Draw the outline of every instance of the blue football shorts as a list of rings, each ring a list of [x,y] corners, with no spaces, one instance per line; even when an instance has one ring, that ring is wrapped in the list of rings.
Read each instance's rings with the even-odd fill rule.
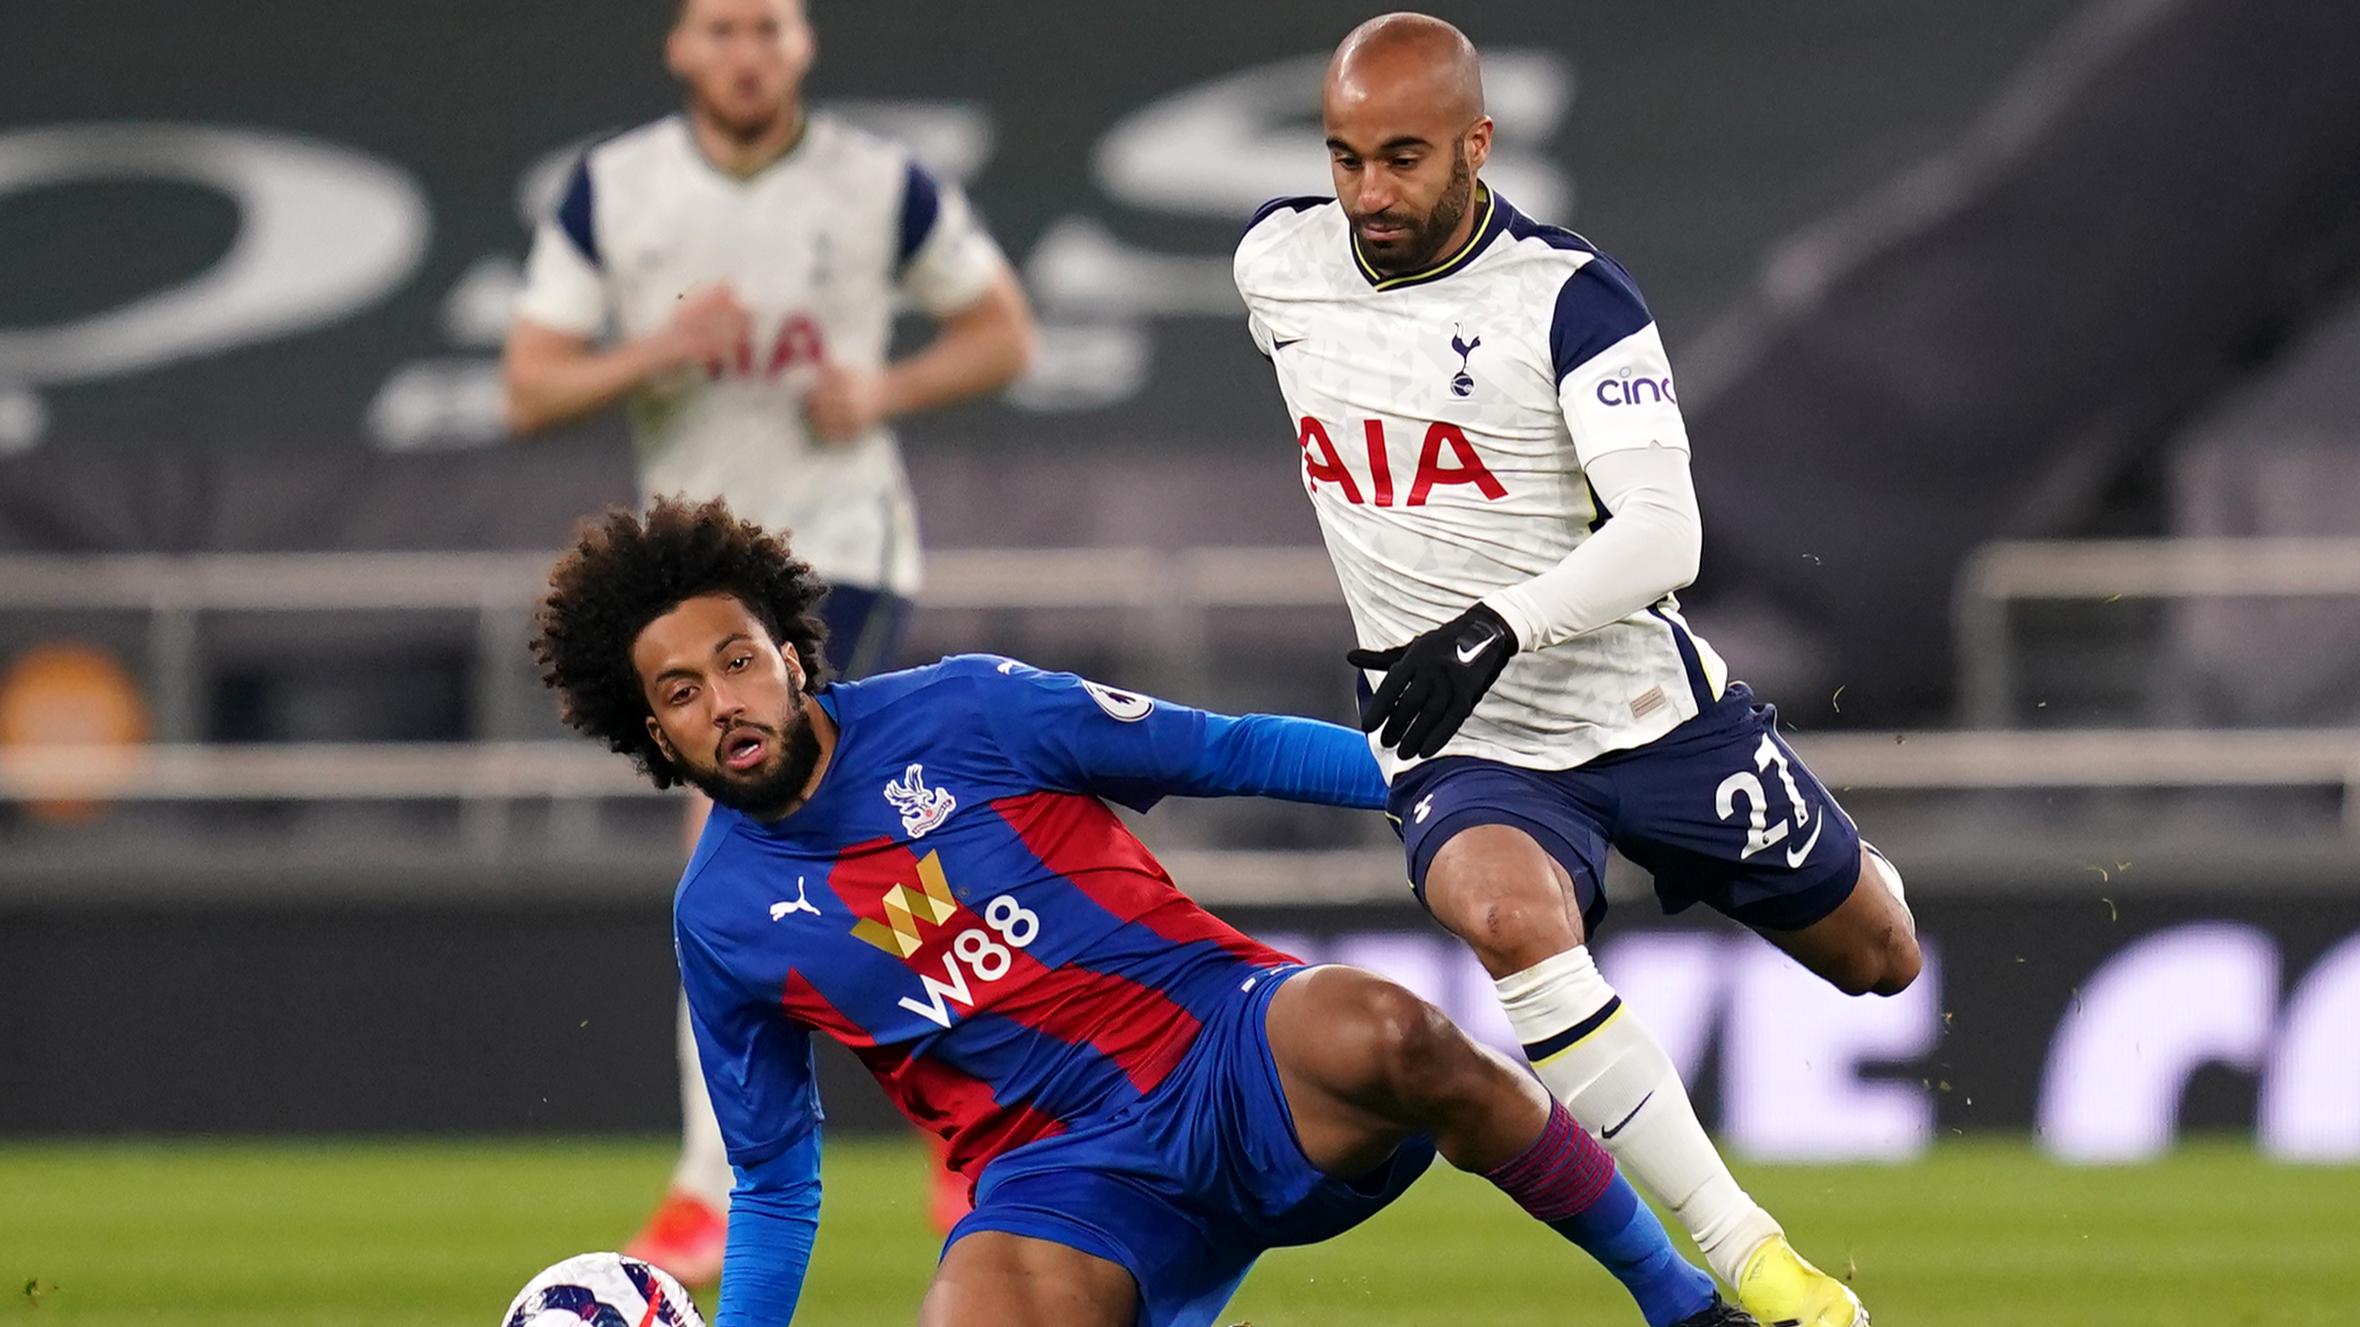
[[[815,610],[829,631],[824,648],[831,670],[839,680],[857,680],[893,667],[911,611],[912,601],[882,590],[841,584],[831,586]]]
[[[1275,990],[1304,967],[1247,970],[1239,989],[1205,1025],[1182,1061],[1153,1093],[1110,1117],[1016,1149],[990,1162],[979,1179],[974,1209],[954,1227],[944,1248],[977,1231],[1001,1231],[1066,1245],[1126,1267],[1139,1287],[1138,1327],[1210,1327],[1263,1250],[1330,1239],[1380,1211],[1426,1171],[1434,1156],[1431,1141],[1413,1137],[1374,1172],[1349,1183],[1318,1172],[1300,1150],[1264,1025]]]
[[[1445,757],[1421,763],[1398,775],[1391,788],[1387,813],[1404,839],[1411,881],[1422,902],[1427,870],[1440,847],[1460,831],[1487,823],[1511,826],[1532,836],[1572,876],[1587,930],[1594,935],[1608,908],[1601,885],[1609,845],[1651,874],[1664,912],[1675,913],[1701,902],[1748,926],[1792,931],[1822,919],[1848,898],[1859,876],[1861,847],[1857,830],[1841,807],[1777,731],[1775,709],[1734,681],[1717,701],[1663,737],[1641,747],[1608,753],[1570,770],[1533,770],[1481,758]]]

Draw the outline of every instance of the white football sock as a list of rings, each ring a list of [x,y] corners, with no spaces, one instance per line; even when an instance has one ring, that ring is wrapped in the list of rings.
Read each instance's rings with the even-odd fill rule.
[[[1578,946],[1494,983],[1504,1010],[1538,1077],[1636,1180],[1670,1208],[1724,1282],[1734,1286],[1747,1254],[1782,1229],[1736,1182],[1698,1122],[1682,1082],[1661,1045],[1605,981],[1585,946]]]
[[[719,1126],[707,1092],[690,1023],[685,995],[680,1002],[677,1041],[683,1125],[681,1154],[670,1187],[693,1196],[717,1212],[727,1214],[734,1179]]]
[[[1879,878],[1898,903],[1902,905],[1904,912],[1908,911],[1904,887],[1900,873],[1888,857],[1873,845],[1863,840],[1860,846],[1865,853],[1875,856],[1884,868]]]

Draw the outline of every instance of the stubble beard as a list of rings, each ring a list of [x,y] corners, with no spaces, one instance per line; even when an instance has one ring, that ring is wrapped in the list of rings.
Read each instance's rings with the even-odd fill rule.
[[[740,145],[752,144],[796,119],[800,113],[800,101],[794,90],[763,109],[751,112],[732,112],[729,94],[736,89],[726,86],[721,87],[721,97],[709,98],[691,86],[690,99],[695,114],[726,137]]]
[[[797,692],[784,729],[775,733],[777,748],[766,765],[740,775],[717,764],[709,769],[684,769],[683,776],[716,804],[764,821],[781,819],[800,797],[818,763],[821,752],[817,734],[802,706],[802,696]]]
[[[1363,252],[1378,271],[1391,275],[1413,272],[1432,265],[1444,256],[1442,252],[1472,204],[1473,176],[1462,141],[1453,144],[1453,166],[1450,180],[1438,201],[1423,218],[1411,223],[1410,232],[1398,246],[1401,258],[1384,258],[1369,250],[1365,241],[1359,241]],[[1353,220],[1378,220],[1397,223],[1404,219],[1387,212]]]

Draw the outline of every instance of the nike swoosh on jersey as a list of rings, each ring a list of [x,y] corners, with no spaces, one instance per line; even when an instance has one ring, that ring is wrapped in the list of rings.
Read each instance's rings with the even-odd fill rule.
[[[1294,338],[1286,340],[1274,340],[1272,344],[1273,351],[1280,350],[1299,343],[1308,338]]]
[[[1825,823],[1827,813],[1823,810],[1809,838],[1798,848],[1789,848],[1786,853],[1786,863],[1791,868],[1798,868],[1808,856],[1815,844]]]
[[[1650,1091],[1633,1109],[1614,1125],[1601,1130],[1600,1135],[1602,1139],[1613,1139],[1627,1126],[1652,1098],[1654,1092]]]

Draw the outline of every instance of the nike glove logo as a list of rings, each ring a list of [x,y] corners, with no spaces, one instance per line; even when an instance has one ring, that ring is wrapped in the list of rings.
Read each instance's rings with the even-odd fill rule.
[[[1455,657],[1460,664],[1470,664],[1500,639],[1500,633],[1486,624],[1477,624],[1477,626],[1461,636],[1455,648]]]
[[[1627,1114],[1615,1124],[1602,1130],[1600,1134],[1602,1139],[1612,1139],[1625,1129],[1652,1098],[1652,1090]]]

